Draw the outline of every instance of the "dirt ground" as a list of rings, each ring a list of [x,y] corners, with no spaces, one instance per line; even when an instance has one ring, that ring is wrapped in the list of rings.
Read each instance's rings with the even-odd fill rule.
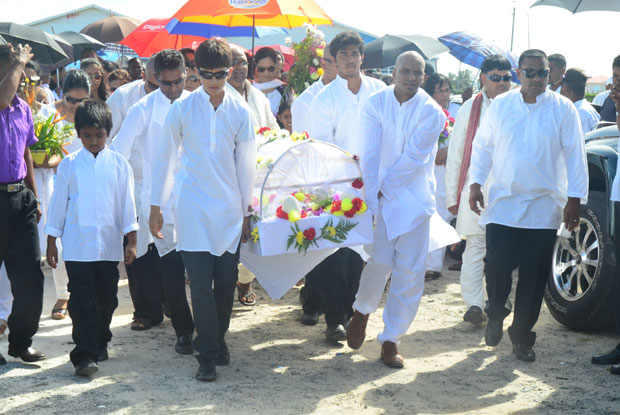
[[[68,360],[71,343],[71,320],[55,321],[48,317],[55,300],[51,272],[47,268],[44,311],[34,346],[47,354],[48,359],[36,364],[25,364],[6,355],[7,337],[0,338],[0,350],[10,362],[0,368],[0,413],[9,414],[291,414],[620,414],[620,378],[588,362],[592,354],[612,348],[620,339],[610,333],[579,333],[569,331],[555,321],[544,306],[537,328],[536,363],[526,363],[515,360],[507,334],[496,349],[484,346],[484,329],[474,329],[462,320],[464,308],[459,291],[459,273],[447,271],[447,262],[442,278],[427,283],[417,317],[402,341],[400,350],[407,361],[403,370],[387,369],[379,359],[379,344],[376,337],[382,326],[380,310],[370,317],[367,341],[358,352],[345,346],[335,347],[324,341],[325,322],[313,327],[302,326],[298,321],[301,311],[298,301],[298,288],[292,289],[282,300],[272,301],[257,284],[258,306],[245,307],[236,302],[227,341],[231,350],[231,366],[218,368],[218,380],[213,383],[201,383],[193,378],[198,365],[194,357],[177,355],[173,349],[175,337],[169,320],[143,333],[129,330],[132,308],[126,280],[120,280],[119,304],[112,323],[114,337],[110,346],[110,360],[101,363],[99,372],[91,380],[76,377]]]

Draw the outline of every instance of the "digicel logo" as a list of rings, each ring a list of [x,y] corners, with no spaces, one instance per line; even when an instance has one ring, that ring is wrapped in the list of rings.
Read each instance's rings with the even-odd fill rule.
[[[261,7],[269,3],[269,0],[228,0],[229,5],[236,8],[245,9],[252,9],[256,8]]]
[[[163,30],[165,27],[165,25],[152,25],[148,24],[143,26],[143,30],[150,31]]]

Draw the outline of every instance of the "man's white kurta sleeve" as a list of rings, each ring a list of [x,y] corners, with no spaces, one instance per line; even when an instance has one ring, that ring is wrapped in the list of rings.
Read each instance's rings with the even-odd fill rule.
[[[254,175],[256,160],[256,150],[255,137],[249,113],[248,114],[236,135],[235,161],[238,184],[242,202],[242,209],[244,216],[249,216],[248,208],[252,203],[252,195],[254,179]]]
[[[421,122],[413,132],[411,136],[405,144],[404,152],[399,159],[390,169],[380,185],[380,189],[383,195],[389,200],[395,199],[400,193],[416,175],[421,174],[433,153],[440,134],[445,124],[445,114],[434,110],[427,115],[421,115]]]
[[[142,105],[134,105],[130,108],[118,133],[113,139],[110,149],[119,153],[127,160],[130,158],[132,148],[136,139],[142,135],[146,127],[145,122],[145,116]]]
[[[47,211],[46,224],[43,230],[46,234],[57,238],[63,235],[68,205],[69,195],[69,172],[67,171],[70,166],[69,160],[65,160],[65,163],[61,162],[57,170],[52,197],[47,207]]]
[[[567,197],[581,198],[584,202],[587,200],[588,188],[588,173],[587,160],[584,141],[578,113],[574,106],[569,106],[568,110],[560,127],[561,129],[560,134],[562,146],[564,152],[567,171]]]
[[[370,209],[374,214],[378,213],[378,202],[377,197],[379,189],[379,170],[381,158],[382,140],[382,126],[381,121],[371,100],[365,103],[359,118],[360,128],[365,150],[365,156],[361,160],[361,166],[366,193],[367,202]]]
[[[133,231],[137,231],[139,228],[138,224],[134,199],[134,181],[132,169],[126,160],[122,160],[125,162],[122,165],[123,172],[121,177],[127,177],[127,180],[121,180],[121,187],[120,191],[122,207],[122,215],[123,219],[122,228],[123,233],[126,234]]]
[[[157,141],[157,145],[154,150],[154,162],[152,168],[151,206],[165,206],[171,196],[174,183],[174,174],[177,170],[178,162],[178,155],[182,140],[183,117],[180,113],[180,108],[179,101],[175,101],[172,105],[164,122],[161,133]],[[249,118],[247,122],[251,124]]]
[[[470,176],[470,184],[476,183],[482,186],[486,181],[490,173],[492,166],[492,156],[494,149],[493,131],[494,115],[494,107],[493,102],[480,122],[480,125],[476,133],[472,147],[472,152],[469,172]]]
[[[106,100],[106,103],[110,109],[112,114],[112,128],[110,132],[109,137],[114,137],[118,132],[123,122],[124,100],[128,99],[125,94],[121,92],[113,94]]]
[[[465,110],[468,108],[471,109],[471,105],[467,107],[464,105],[458,113],[455,122],[451,135],[446,164],[445,184],[446,186],[446,207],[456,206],[458,198],[458,185],[466,140],[467,128],[469,123],[470,111]]]
[[[334,124],[332,120],[332,111],[326,98],[323,94],[319,93],[312,103],[310,113],[310,137],[317,140],[329,143],[334,143]]]

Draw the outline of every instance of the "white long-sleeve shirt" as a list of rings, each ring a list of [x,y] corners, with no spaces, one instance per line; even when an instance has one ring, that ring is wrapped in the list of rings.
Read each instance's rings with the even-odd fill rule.
[[[492,183],[489,189],[489,199],[484,203],[488,206],[481,216],[479,224],[494,223],[517,228],[556,229],[560,226],[567,197],[587,198],[588,188],[588,173],[585,148],[577,110],[570,100],[548,90],[538,96],[535,104],[525,104],[519,88],[498,96],[493,102],[482,120],[473,144],[470,172],[472,183],[484,184],[490,174]]]
[[[243,218],[248,215],[248,208],[251,204],[256,155],[255,137],[249,108],[246,103],[225,93],[222,103],[215,110],[209,100],[209,95],[200,87],[186,98],[174,102],[166,118],[162,131],[163,136],[155,154],[151,200],[151,205],[165,206],[174,188],[175,224],[177,231],[177,250],[194,251],[206,251],[216,256],[221,256],[227,251],[232,253],[236,251],[240,239]]]
[[[312,102],[311,111],[311,127],[309,132],[311,137],[317,140],[335,144],[349,153],[359,155],[361,158],[364,151],[359,129],[358,116],[368,97],[373,93],[386,87],[382,81],[362,75],[361,87],[357,94],[353,94],[348,88],[347,80],[339,76],[320,91]]]
[[[446,118],[442,109],[422,88],[409,100],[400,104],[394,94],[394,85],[370,95],[359,117],[360,127],[366,150],[365,157],[360,160],[365,181],[367,203],[373,212],[377,212],[378,206],[377,193],[381,191],[385,199],[382,210],[390,240],[415,228],[422,220],[430,218],[435,210],[433,169],[439,135],[444,127]]]
[[[454,127],[451,134],[446,165],[446,174],[445,178],[446,188],[446,207],[450,207],[457,204],[458,184],[465,146],[466,140],[467,130],[474,100],[476,95],[464,103],[461,108],[456,117]],[[465,183],[462,190],[456,225],[456,229],[460,236],[471,235],[485,235],[485,230],[477,224],[480,217],[470,209],[469,202],[470,168],[466,174]],[[491,103],[491,101],[484,91],[483,96],[479,125]],[[486,201],[488,198],[488,182],[482,188],[483,194]]]
[[[600,115],[592,105],[585,98],[574,103],[575,107],[577,108],[581,123],[583,133],[591,132],[600,120]]]
[[[59,164],[53,193],[47,212],[45,231],[48,235],[61,238],[63,246],[63,260],[68,261],[123,261],[123,234],[138,230],[134,201],[132,171],[127,161],[118,153],[105,148],[95,157],[87,149],[82,149],[68,155]]]
[[[141,150],[141,158],[143,183],[141,195],[135,196],[141,199],[141,208],[138,214],[141,228],[138,234],[138,257],[146,254],[149,244],[153,242],[148,226],[148,220],[150,213],[150,207],[152,179],[151,171],[154,160],[155,149],[162,144],[158,140],[162,137],[161,133],[165,119],[172,105],[170,101],[161,91],[157,90],[141,99],[128,110],[124,123],[110,146],[111,149],[123,155],[128,160],[133,147],[137,145]],[[174,235],[168,235],[169,237],[163,240],[155,239],[155,243],[161,257],[176,248],[176,241]],[[172,224],[174,219],[172,199],[161,209],[165,222]],[[179,99],[186,98],[190,93],[184,90]]]
[[[293,101],[291,106],[292,120],[292,128],[294,132],[310,132],[312,123],[311,114],[311,108],[312,102],[318,93],[326,86],[323,81],[323,77],[315,82]]]
[[[238,98],[244,101],[248,104],[252,117],[253,125],[255,129],[259,129],[263,127],[267,127],[271,129],[279,129],[276,119],[271,111],[270,103],[266,96],[261,91],[254,87],[247,79],[244,84],[247,92],[247,102],[245,96],[241,95],[231,84],[227,83],[226,86],[226,91],[230,93],[230,95]]]

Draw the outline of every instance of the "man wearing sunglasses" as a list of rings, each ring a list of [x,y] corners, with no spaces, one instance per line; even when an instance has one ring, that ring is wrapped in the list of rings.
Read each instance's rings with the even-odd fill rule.
[[[533,347],[537,335],[532,330],[539,316],[544,290],[550,270],[552,254],[558,228],[563,224],[570,231],[579,226],[580,199],[586,199],[588,194],[588,172],[585,149],[577,110],[570,100],[547,89],[549,66],[547,57],[543,51],[532,49],[521,53],[517,74],[521,83],[521,88],[500,95],[492,102],[480,124],[472,148],[470,172],[470,208],[480,216],[479,224],[486,227],[486,277],[488,301],[485,341],[488,346],[497,346],[503,335],[503,321],[510,312],[505,305],[511,290],[513,269],[519,267],[519,276],[516,290],[513,322],[508,331],[517,359],[528,362],[534,361],[536,357]],[[480,189],[488,181],[488,202]]]
[[[164,49],[151,58],[154,63],[154,73],[159,85],[159,89],[141,99],[129,109],[122,127],[114,139],[111,148],[129,159],[133,146],[138,145],[141,150],[142,177],[143,181],[142,194],[135,197],[141,199],[141,210],[137,212],[140,226],[138,233],[137,259],[147,257],[147,265],[152,265],[149,256],[156,252],[155,268],[139,263],[134,267],[135,279],[132,298],[137,307],[134,316],[134,326],[148,327],[159,324],[163,319],[162,306],[162,285],[170,312],[170,315],[177,339],[175,350],[180,354],[192,354],[191,342],[194,326],[185,291],[185,282],[184,267],[180,254],[176,251],[176,238],[174,226],[172,200],[162,208],[165,224],[162,230],[165,239],[153,239],[150,234],[148,224],[150,209],[151,171],[154,160],[154,151],[163,127],[163,123],[174,101],[188,96],[189,92],[183,90],[186,77],[185,62],[181,53],[173,49]]]
[[[485,230],[478,225],[479,218],[469,207],[469,169],[472,145],[479,124],[491,103],[497,96],[508,91],[511,84],[511,64],[504,56],[493,55],[486,58],[482,64],[480,77],[483,87],[481,92],[471,99],[465,102],[457,114],[448,149],[445,178],[446,184],[446,204],[450,213],[457,216],[456,228],[459,235],[467,241],[460,276],[461,294],[467,309],[462,319],[474,325],[480,325],[486,320],[483,311],[485,305],[484,284]],[[484,196],[488,197],[487,184],[483,188]]]

